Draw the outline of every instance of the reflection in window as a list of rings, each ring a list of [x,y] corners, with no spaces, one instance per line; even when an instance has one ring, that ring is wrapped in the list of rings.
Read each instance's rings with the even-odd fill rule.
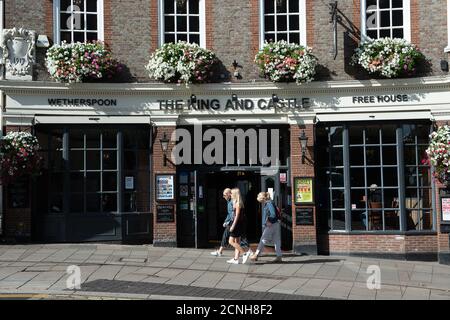
[[[74,214],[94,214],[126,212],[150,212],[150,201],[149,188],[150,182],[149,167],[150,155],[149,151],[150,141],[150,132],[147,127],[135,127],[127,129],[117,129],[110,126],[80,129],[76,127],[68,127],[63,130],[57,127],[45,126],[36,126],[36,133],[42,141],[47,141],[46,148],[41,151],[46,160],[45,171],[39,178],[39,184],[49,188],[38,188],[37,205],[39,212],[51,214],[63,214],[67,212]],[[62,146],[63,134],[67,134],[67,146]],[[123,208],[118,207],[118,196],[122,197]],[[125,184],[125,177],[133,177],[132,183]],[[64,148],[67,148],[67,159],[63,160]],[[58,165],[49,166],[55,162],[56,158]],[[124,149],[124,141],[128,141]],[[122,165],[118,167],[120,158]]]
[[[69,43],[102,40],[103,36],[102,33],[103,15],[102,10],[103,0],[56,0],[54,3],[56,9],[59,10],[59,19],[55,19],[58,23],[55,27],[58,33],[60,42],[65,41]]]
[[[375,39],[387,37],[392,38],[405,38],[409,37],[409,18],[408,16],[410,8],[410,0],[366,0],[366,35],[371,38]]]
[[[176,0],[163,0],[164,20],[164,36],[163,43],[175,43],[179,41],[184,41],[197,44],[202,45],[201,41],[203,41],[202,37],[201,14],[200,8],[203,0],[186,0],[182,1]]]
[[[317,140],[327,144],[327,148],[334,152],[326,153],[329,157],[321,157],[317,162],[319,169],[317,176],[318,187],[328,198],[318,195],[321,199],[319,204],[322,220],[328,215],[329,229],[334,230],[345,230],[345,212],[349,212],[351,231],[377,231],[400,230],[401,207],[405,207],[404,214],[408,223],[404,226],[404,230],[433,230],[432,213],[432,192],[430,168],[422,163],[428,141],[430,126],[426,124],[410,124],[401,126],[385,124],[381,125],[337,127],[325,127],[317,130]],[[404,149],[403,161],[397,157],[397,153],[400,146]],[[400,194],[403,189],[405,195],[404,206],[400,206]],[[344,155],[348,151],[349,162],[344,164]],[[346,201],[346,187],[349,191],[349,205]],[[344,173],[347,167],[349,171],[348,183]],[[404,171],[404,180],[400,180],[399,171]],[[341,148],[344,152],[335,152]],[[343,143],[348,140],[348,145]],[[398,129],[401,134],[397,135]]]
[[[284,40],[290,43],[305,44],[304,36],[305,32],[304,28],[306,15],[305,10],[305,0],[263,0],[264,8],[264,18],[263,22],[264,28],[263,32],[265,41],[274,42]]]

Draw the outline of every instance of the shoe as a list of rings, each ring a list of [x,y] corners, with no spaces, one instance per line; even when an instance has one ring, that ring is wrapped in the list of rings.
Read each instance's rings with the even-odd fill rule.
[[[246,252],[242,257],[242,261],[244,265],[248,260],[252,253],[253,252],[250,251]]]
[[[271,262],[273,263],[277,263],[282,262],[282,257],[280,256],[281,257],[277,257]]]
[[[222,252],[221,254],[219,251],[216,251],[209,253],[214,256],[218,257],[222,256]]]
[[[250,256],[250,260],[253,261],[257,261],[258,260],[258,256],[255,252],[255,254],[253,254]]]
[[[239,259],[237,260],[233,258],[231,259],[226,261],[227,263],[232,264],[239,264]]]

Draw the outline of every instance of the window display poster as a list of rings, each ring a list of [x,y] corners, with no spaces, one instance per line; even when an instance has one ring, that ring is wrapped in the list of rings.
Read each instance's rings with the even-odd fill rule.
[[[157,175],[156,178],[156,193],[157,200],[174,200],[174,175]]]
[[[128,190],[133,190],[134,188],[134,177],[132,176],[126,176],[125,179],[125,189]]]
[[[295,203],[298,204],[311,204],[314,202],[313,187],[313,178],[311,177],[296,177],[295,179],[294,177],[295,199]]]
[[[446,222],[450,223],[450,197],[441,197],[441,202],[442,218],[442,222]]]

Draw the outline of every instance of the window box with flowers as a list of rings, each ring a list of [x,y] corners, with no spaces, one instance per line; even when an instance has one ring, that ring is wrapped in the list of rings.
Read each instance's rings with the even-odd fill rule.
[[[312,81],[316,73],[316,68],[318,64],[318,60],[312,53],[312,49],[311,48],[288,42],[282,40],[277,42],[266,42],[262,49],[255,57],[255,63],[258,65],[261,75],[273,82],[296,82],[299,84]]]
[[[387,78],[409,77],[413,76],[417,73],[417,69],[419,65],[426,61],[425,57],[416,46],[403,39],[395,38],[381,38],[374,40],[371,39],[364,42],[356,49],[351,61],[351,65],[358,65],[371,74]]]
[[[426,151],[427,158],[423,160],[423,164],[428,164],[434,167],[434,177],[442,183],[448,187],[450,186],[450,126],[445,125],[440,127],[435,131],[431,133],[430,138],[430,142],[428,147]]]
[[[50,76],[58,82],[66,83],[81,82],[112,81],[122,70],[123,66],[114,59],[113,60],[111,51],[106,45],[101,42],[75,43],[69,43],[63,42],[61,45],[55,44],[47,51],[46,64]]]
[[[0,176],[2,184],[8,184],[13,182],[18,178],[28,176],[35,176],[40,174],[42,166],[43,160],[39,153],[40,146],[36,137],[27,132],[10,132],[0,139]]]
[[[194,43],[189,43],[181,41],[176,43],[167,43],[163,45],[152,54],[146,67],[150,78],[167,83],[182,83],[187,84],[194,83],[207,83],[215,81],[216,69],[220,63],[215,54],[211,51],[203,48]]]

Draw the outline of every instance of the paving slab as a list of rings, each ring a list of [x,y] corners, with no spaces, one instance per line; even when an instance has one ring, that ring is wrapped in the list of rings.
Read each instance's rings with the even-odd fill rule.
[[[223,273],[217,272],[205,272],[196,280],[192,283],[192,286],[203,287],[214,288],[221,280],[225,275]]]
[[[352,282],[348,282],[335,280],[331,282],[321,295],[323,297],[333,298],[340,299],[347,299],[353,287],[353,280]]]
[[[190,285],[198,279],[205,272],[201,271],[189,270],[185,270],[169,281],[168,280],[167,284],[186,285]]]
[[[403,295],[402,299],[405,300],[428,300],[430,296],[430,290],[428,289],[416,288],[412,287],[408,287]]]
[[[291,278],[282,281],[275,286],[271,289],[268,291],[270,292],[288,294],[293,294],[303,286],[309,279],[305,278]]]
[[[299,295],[303,295],[320,297],[325,290],[328,286],[330,284],[331,280],[323,279],[311,279],[302,286],[302,287],[297,290],[294,294]]]
[[[377,290],[376,299],[377,300],[398,300],[402,298],[403,293],[400,286],[385,285],[381,285],[381,289]]]

